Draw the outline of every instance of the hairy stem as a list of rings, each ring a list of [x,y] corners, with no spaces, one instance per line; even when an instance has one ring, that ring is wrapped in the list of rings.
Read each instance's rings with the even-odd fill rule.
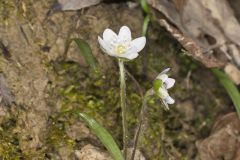
[[[137,127],[137,129],[135,133],[134,140],[133,149],[131,157],[131,160],[134,160],[136,150],[139,138],[139,137],[142,127],[144,120],[145,114],[146,116],[147,106],[147,101],[149,96],[153,94],[154,91],[151,89],[147,91],[143,98],[142,105],[139,118],[139,123]]]
[[[127,145],[128,141],[127,130],[126,114],[126,91],[125,74],[125,70],[123,61],[119,59],[120,78],[120,93],[122,114],[122,119],[123,135],[123,151],[124,159],[126,160],[127,158]]]

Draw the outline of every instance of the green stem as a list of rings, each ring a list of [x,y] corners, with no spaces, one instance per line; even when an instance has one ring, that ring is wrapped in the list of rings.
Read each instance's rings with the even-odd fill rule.
[[[139,123],[137,129],[135,133],[134,140],[133,149],[131,157],[131,160],[134,160],[136,150],[138,142],[139,137],[141,130],[144,120],[145,114],[146,116],[147,106],[147,101],[149,96],[154,94],[154,93],[153,89],[149,89],[151,90],[148,90],[144,96],[142,103],[142,105],[139,118]]]
[[[126,115],[127,117],[126,108],[126,92],[125,75],[125,70],[123,61],[119,59],[120,78],[120,93],[121,103],[122,115],[122,119],[123,135],[123,151],[124,159],[126,160],[127,158],[127,143],[128,141],[127,130]]]

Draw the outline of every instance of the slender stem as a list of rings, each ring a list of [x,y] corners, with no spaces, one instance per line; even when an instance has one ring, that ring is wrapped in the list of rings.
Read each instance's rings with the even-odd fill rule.
[[[126,160],[127,158],[127,144],[128,140],[127,131],[126,114],[127,114],[126,111],[126,92],[125,75],[125,70],[123,61],[119,59],[120,78],[120,93],[121,103],[122,115],[122,119],[123,135],[123,151],[124,159]]]
[[[133,149],[131,157],[131,160],[134,160],[136,150],[138,142],[139,137],[141,130],[144,120],[145,115],[147,110],[147,101],[149,96],[153,94],[153,90],[151,89],[149,90],[148,90],[144,96],[142,103],[142,105],[139,118],[139,123],[137,129],[135,133],[134,140]]]

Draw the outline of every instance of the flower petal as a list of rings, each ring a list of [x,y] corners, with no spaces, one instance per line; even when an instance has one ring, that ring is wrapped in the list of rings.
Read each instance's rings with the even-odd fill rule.
[[[135,59],[138,55],[138,53],[136,52],[128,54],[126,54],[125,57],[126,58],[130,60],[131,60]]]
[[[107,45],[99,35],[98,37],[98,41],[102,50],[103,50],[105,53],[108,47]]]
[[[165,108],[168,110],[169,110],[168,103],[164,100],[162,100],[163,103]]]
[[[164,83],[168,77],[168,75],[166,74],[170,69],[171,68],[167,68],[163,70],[156,78],[157,79],[159,79],[163,81]]]
[[[164,101],[168,104],[174,104],[175,102],[173,98],[169,96],[165,98]]]
[[[168,75],[166,74],[160,74],[155,78],[158,79],[159,79],[163,81],[164,82],[168,79]]]
[[[166,74],[170,69],[171,68],[167,68],[163,70],[160,74],[161,75],[162,74]]]
[[[137,48],[137,52],[140,52],[145,46],[146,42],[146,38],[144,37],[140,37],[135,39],[131,42],[131,46],[132,45]]]
[[[119,31],[118,38],[124,41],[131,41],[132,37],[131,39],[131,33],[130,29],[126,26],[122,26]]]
[[[107,43],[109,43],[114,40],[117,40],[117,34],[110,29],[108,29],[108,28],[104,30],[103,35],[103,40]]]
[[[163,101],[165,99],[168,97],[169,97],[168,91],[164,88],[159,88],[159,92],[158,90],[159,93],[158,93],[161,99],[162,97]]]
[[[117,56],[131,60],[136,58],[139,54],[137,52],[135,47],[133,47],[125,53],[124,54],[120,54]]]
[[[103,51],[104,52],[112,56],[116,56],[112,53],[111,49],[107,43],[99,36],[98,35],[98,39],[100,46]]]
[[[167,78],[165,81],[166,89],[168,89],[172,87],[173,87],[173,86],[175,83],[175,79],[171,78]]]

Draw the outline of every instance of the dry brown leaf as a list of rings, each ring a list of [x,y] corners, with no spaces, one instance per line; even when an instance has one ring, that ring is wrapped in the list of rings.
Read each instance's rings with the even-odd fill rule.
[[[171,33],[171,35],[179,41],[179,42],[188,52],[185,53],[191,56],[197,60],[202,62],[205,66],[210,67],[216,67],[223,66],[224,64],[224,63],[220,61],[213,57],[208,57],[204,55],[202,49],[190,38],[185,36],[176,28],[170,25],[166,20],[162,19],[159,20],[161,26],[165,27],[167,31]],[[191,54],[188,54],[189,53]]]
[[[183,37],[188,37],[203,51],[200,59],[198,55],[191,55],[196,59],[201,62],[208,67],[213,67],[217,65],[207,64],[211,62],[214,56],[214,62],[219,61],[221,65],[224,60],[225,64],[232,63],[236,68],[240,68],[240,33],[240,25],[228,1],[222,0],[203,0],[199,1],[185,0],[148,0],[148,3],[154,8],[160,12],[169,22],[175,26],[177,30],[181,33]],[[195,54],[199,52],[189,52],[192,54]],[[227,73],[231,78],[231,74]],[[240,79],[240,75],[234,75],[239,77]],[[209,51],[214,51],[213,54]],[[207,60],[210,58],[211,60]]]
[[[180,11],[181,11],[183,6],[185,5],[186,0],[173,0],[174,4],[175,2],[176,8]]]
[[[87,7],[98,4],[98,2],[99,4],[101,0],[58,0],[59,4],[61,5],[61,9],[64,10],[77,10]]]

